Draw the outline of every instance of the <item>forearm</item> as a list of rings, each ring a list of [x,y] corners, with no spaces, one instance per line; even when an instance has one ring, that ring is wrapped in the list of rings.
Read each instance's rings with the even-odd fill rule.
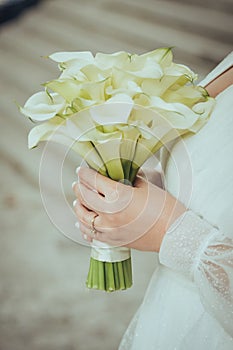
[[[216,318],[226,331],[233,335],[233,254],[233,241],[222,233],[208,222],[193,212],[189,210],[170,227],[162,242],[159,257],[162,264],[182,274],[192,281],[197,285],[200,295],[201,300],[207,311],[211,313]]]
[[[211,97],[215,97],[229,86],[233,84],[233,67],[231,67],[228,69],[215,79],[212,81],[206,86],[205,87],[207,91]]]

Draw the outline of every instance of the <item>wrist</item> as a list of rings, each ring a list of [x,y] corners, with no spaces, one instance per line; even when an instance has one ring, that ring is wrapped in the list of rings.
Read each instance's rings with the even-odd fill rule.
[[[168,194],[169,198],[167,199],[167,203],[164,208],[162,215],[161,226],[161,237],[159,247],[157,251],[158,252],[159,252],[163,239],[166,234],[166,233],[174,222],[182,215],[187,211],[187,208],[179,201],[175,198]]]

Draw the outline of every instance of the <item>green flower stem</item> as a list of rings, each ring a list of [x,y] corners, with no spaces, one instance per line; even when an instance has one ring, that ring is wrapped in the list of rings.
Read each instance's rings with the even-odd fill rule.
[[[93,289],[103,290],[108,292],[112,292],[118,290],[124,290],[132,286],[132,276],[131,257],[123,261],[117,262],[104,262],[91,258],[90,261],[90,265],[86,285],[88,288]]]
[[[91,257],[89,270],[87,278],[86,285],[88,288],[93,289],[103,290],[108,292],[112,292],[118,290],[124,290],[132,286],[132,274],[131,257],[125,260],[117,262],[107,262],[99,261]],[[114,160],[105,163],[106,168],[110,177],[115,180],[128,182],[132,185],[139,168],[137,165],[128,160],[120,159],[122,167],[119,167],[119,158],[115,165]]]
[[[93,288],[98,288],[99,282],[99,268],[98,264],[93,264],[93,277],[92,275],[93,283]]]
[[[132,163],[130,171],[129,181],[133,184],[134,181],[138,172],[140,167],[139,167],[134,163]]]
[[[93,274],[92,270],[93,268],[93,264],[90,263],[89,270],[87,278],[86,284],[88,288],[92,288],[92,278]]]
[[[118,271],[118,266],[117,264],[113,264],[114,276],[115,284],[115,288],[117,291],[120,287],[120,283]]]
[[[132,162],[130,160],[126,159],[121,159],[122,166],[124,171],[124,179],[128,179],[130,178],[130,174],[131,166]]]
[[[97,289],[102,290],[104,291],[106,287],[105,286],[105,271],[104,264],[100,263],[95,265],[98,265],[98,269],[99,273],[98,277],[99,279],[98,287],[100,287]]]
[[[105,263],[105,269],[107,278],[106,280],[107,282],[106,289],[110,291],[114,291],[115,289],[115,284],[113,268],[113,264],[111,263]]]
[[[124,271],[123,266],[122,264],[118,264],[118,275],[119,273],[120,286],[124,287],[121,289],[125,289],[125,284]],[[126,260],[124,266],[124,267],[128,267],[126,265]]]
[[[126,262],[127,265],[125,270],[126,274],[125,282],[126,284],[126,288],[130,288],[132,285],[132,272],[131,259],[127,259]]]

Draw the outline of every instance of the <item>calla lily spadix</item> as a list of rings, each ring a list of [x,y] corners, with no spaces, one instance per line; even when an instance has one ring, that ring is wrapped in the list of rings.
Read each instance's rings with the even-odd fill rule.
[[[36,147],[40,141],[53,141],[66,145],[83,157],[89,166],[104,175],[116,181],[120,181],[128,185],[133,183],[139,169],[147,159],[164,145],[188,133],[195,133],[203,127],[208,120],[214,107],[214,99],[210,98],[204,88],[193,84],[198,76],[184,65],[173,62],[173,56],[170,48],[162,48],[140,55],[120,51],[112,54],[98,53],[94,56],[91,52],[59,52],[48,56],[58,64],[61,73],[58,78],[44,83],[44,90],[31,96],[20,110],[22,114],[37,122],[42,122],[30,131],[28,139],[29,148]],[[87,282],[87,287],[110,291],[129,288],[132,284],[132,278],[130,250],[124,247],[113,247],[93,240],[91,258]]]

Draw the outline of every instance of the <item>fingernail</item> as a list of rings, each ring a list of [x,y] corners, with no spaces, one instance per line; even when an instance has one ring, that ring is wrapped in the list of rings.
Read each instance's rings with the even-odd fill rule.
[[[76,173],[77,175],[80,169],[80,167],[81,166],[77,167],[75,171]]]
[[[75,180],[72,184],[72,189],[74,189],[74,185],[75,186],[77,182]]]
[[[85,234],[83,234],[83,237],[86,241],[87,239],[87,235]]]
[[[75,225],[75,227],[79,229],[79,222],[76,222]]]
[[[75,207],[77,203],[77,200],[74,200],[73,203],[73,207]]]

